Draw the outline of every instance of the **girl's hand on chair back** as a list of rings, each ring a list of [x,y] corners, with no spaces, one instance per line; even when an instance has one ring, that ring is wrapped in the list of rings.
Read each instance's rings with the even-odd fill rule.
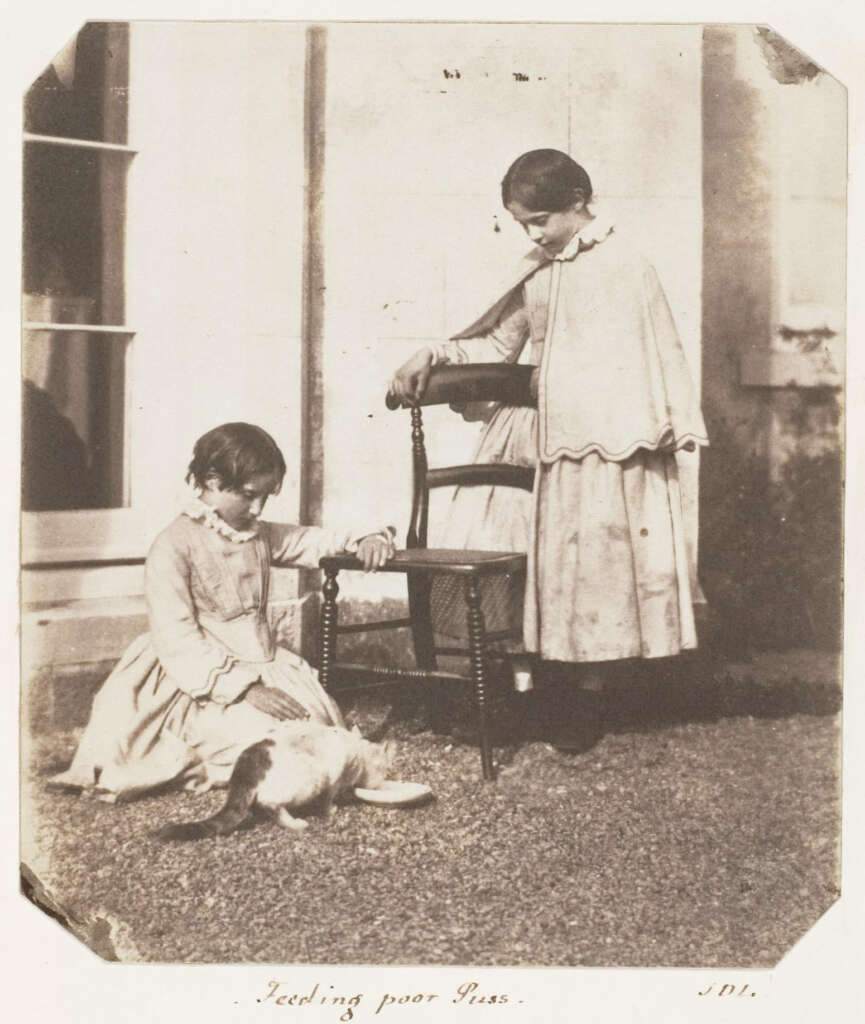
[[[402,401],[410,403],[421,399],[426,389],[433,361],[432,351],[428,348],[423,348],[418,351],[397,370],[390,383],[389,388],[391,393]]]

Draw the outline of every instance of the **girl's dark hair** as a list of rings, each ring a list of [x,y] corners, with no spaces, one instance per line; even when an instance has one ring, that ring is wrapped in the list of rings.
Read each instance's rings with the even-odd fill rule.
[[[524,153],[510,166],[501,184],[503,205],[507,206],[514,201],[518,202],[528,210],[556,212],[566,209],[575,201],[574,192],[579,189],[585,202],[590,202],[592,197],[592,185],[587,172],[568,155],[560,151],[552,149],[540,149]]]
[[[186,477],[186,482],[194,482],[195,486],[203,488],[208,478],[216,476],[224,489],[238,490],[252,477],[259,474],[271,474],[276,478],[278,491],[286,471],[285,461],[280,450],[271,436],[260,427],[245,422],[233,422],[221,425],[209,431],[196,441]]]

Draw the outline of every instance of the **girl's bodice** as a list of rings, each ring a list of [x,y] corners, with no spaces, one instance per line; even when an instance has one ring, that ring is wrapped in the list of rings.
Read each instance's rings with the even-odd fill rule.
[[[273,657],[274,647],[273,631],[268,620],[267,608],[270,570],[270,553],[267,533],[263,531],[249,540],[239,542],[182,515],[176,522],[179,542],[185,547],[189,570],[189,590],[200,627],[216,639],[242,661],[265,661]]]
[[[196,528],[190,524],[189,537],[192,556],[191,590],[197,607],[214,617],[226,621],[261,609],[266,606],[269,557],[263,539],[256,538],[244,543],[236,543],[221,537],[213,531]]]

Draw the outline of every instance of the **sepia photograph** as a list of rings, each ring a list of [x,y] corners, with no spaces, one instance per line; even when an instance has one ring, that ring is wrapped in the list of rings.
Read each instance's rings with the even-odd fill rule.
[[[267,965],[251,1001],[328,1020],[465,1015],[515,1021],[521,1000],[501,968],[700,969],[693,1014],[717,997],[747,998],[841,898],[847,287],[848,86],[796,39],[765,23],[191,20],[83,20],[67,35],[44,25],[45,60],[20,87],[20,607],[20,895],[95,959],[126,965]],[[452,984],[365,989],[277,966],[463,968]]]

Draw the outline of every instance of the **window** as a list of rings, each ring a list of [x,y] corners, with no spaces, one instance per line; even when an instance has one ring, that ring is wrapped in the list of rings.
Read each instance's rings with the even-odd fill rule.
[[[23,211],[22,508],[25,512],[60,512],[91,509],[115,509],[129,505],[127,422],[127,364],[133,331],[124,322],[124,236],[126,177],[133,150],[127,145],[128,25],[91,23],[85,26],[28,90],[24,107]]]

